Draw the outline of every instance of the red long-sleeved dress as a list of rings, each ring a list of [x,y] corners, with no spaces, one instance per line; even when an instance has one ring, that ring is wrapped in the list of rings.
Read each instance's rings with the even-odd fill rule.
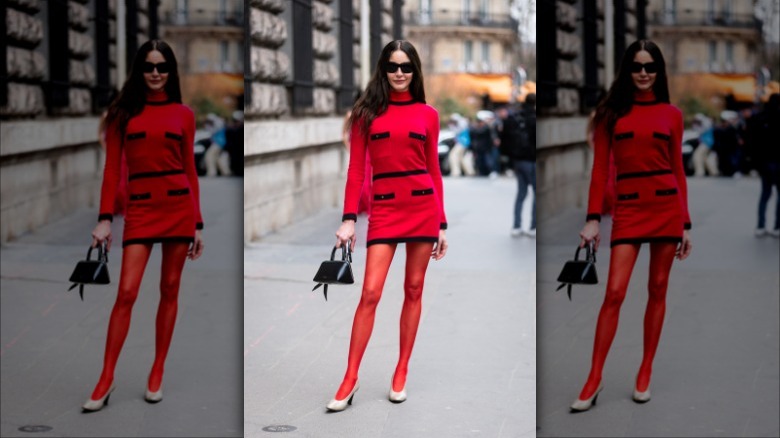
[[[163,242],[193,242],[195,230],[204,228],[200,210],[198,176],[195,168],[193,144],[195,127],[194,115],[191,109],[182,104],[169,101],[165,92],[147,94],[147,102],[140,114],[130,119],[127,125],[124,142],[115,123],[108,126],[106,132],[106,158],[101,195],[99,220],[111,219],[119,182],[122,154],[126,159],[128,174],[128,187],[129,195],[123,235],[123,247],[133,244]]]
[[[372,202],[368,229],[367,246],[382,243],[417,242],[438,242],[439,229],[446,229],[447,224],[443,206],[442,180],[438,158],[439,117],[437,111],[428,105],[413,100],[409,91],[401,93],[392,92],[387,111],[376,117],[370,127],[367,141],[360,129],[359,121],[352,123],[349,166],[345,191],[345,200],[342,220],[357,219],[358,204],[365,174],[364,168],[367,150],[373,171],[372,184]]]
[[[651,92],[636,92],[634,104],[628,114],[618,119],[611,137],[603,123],[595,128],[595,150],[589,197],[587,220],[600,219],[608,174],[610,153],[613,157],[616,170],[616,197],[611,238],[611,246],[628,243],[657,242],[681,242],[683,229],[691,229],[691,224],[687,203],[687,186],[683,167],[681,146],[683,130],[682,112],[672,104],[656,102],[655,95]]]

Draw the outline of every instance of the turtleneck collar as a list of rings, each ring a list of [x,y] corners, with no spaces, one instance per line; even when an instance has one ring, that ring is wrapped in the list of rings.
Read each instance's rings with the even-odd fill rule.
[[[651,105],[657,103],[657,100],[652,88],[645,91],[635,90],[634,95],[634,103],[638,105]]]
[[[411,94],[408,90],[402,92],[398,92],[394,90],[390,90],[389,104],[396,105],[406,105],[411,104],[415,102]]]
[[[169,97],[164,89],[159,91],[155,91],[147,90],[146,95],[146,103],[150,105],[161,105],[165,104],[170,103]]]

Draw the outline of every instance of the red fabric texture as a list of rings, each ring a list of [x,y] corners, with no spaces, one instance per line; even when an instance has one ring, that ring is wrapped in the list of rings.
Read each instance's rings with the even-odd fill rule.
[[[122,156],[126,159],[128,174],[128,187],[129,195],[123,237],[123,246],[134,243],[173,241],[192,241],[196,229],[202,228],[203,222],[200,210],[198,180],[194,159],[194,138],[195,124],[193,111],[182,104],[170,102],[163,92],[147,95],[147,104],[139,115],[132,118],[128,123],[124,140],[120,138],[118,127],[113,124],[108,127],[106,133],[106,160],[101,194],[100,219],[111,218],[115,207],[122,167]]]
[[[443,206],[443,189],[438,157],[439,120],[437,110],[423,103],[414,102],[409,92],[399,93],[393,92],[386,112],[382,113],[372,122],[367,139],[360,129],[360,122],[356,121],[351,127],[350,159],[345,192],[344,219],[356,218],[361,191],[366,175],[365,164],[368,153],[373,174],[371,211],[368,230],[367,244],[418,241],[437,242],[440,229],[446,229],[446,218]]]
[[[603,124],[595,127],[595,147],[588,208],[588,218],[598,218],[603,212],[609,177],[610,156],[614,157],[614,168],[616,172],[616,193],[613,217],[612,246],[623,243],[635,243],[661,241],[680,242],[684,229],[690,228],[690,218],[687,205],[687,186],[683,167],[681,146],[683,129],[683,118],[679,109],[667,103],[657,103],[652,92],[637,93],[634,104],[628,114],[618,120],[611,138]]]

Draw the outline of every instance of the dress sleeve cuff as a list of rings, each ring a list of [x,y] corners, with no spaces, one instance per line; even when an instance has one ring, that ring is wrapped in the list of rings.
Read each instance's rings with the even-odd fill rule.
[[[196,230],[201,230],[205,227],[204,226],[203,222],[197,222],[196,225]]]
[[[684,230],[690,230],[692,226],[693,225],[689,222],[685,222],[687,223],[684,223]]]
[[[600,222],[601,218],[601,214],[595,213],[588,213],[586,217],[586,222],[592,220],[596,220]]]
[[[102,221],[103,220],[108,220],[112,222],[113,222],[113,214],[109,213],[100,213],[98,218],[98,222]]]
[[[445,222],[441,222],[443,223],[440,223],[440,230],[447,230],[448,226],[449,225]]]
[[[349,220],[357,221],[357,214],[351,213],[347,213],[342,216],[342,221]]]

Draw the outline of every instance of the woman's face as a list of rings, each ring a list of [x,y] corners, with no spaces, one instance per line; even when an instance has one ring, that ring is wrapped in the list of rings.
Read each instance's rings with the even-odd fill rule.
[[[387,79],[394,91],[399,92],[403,92],[408,91],[413,75],[412,68],[412,64],[406,53],[401,50],[396,50],[391,55],[388,62],[386,64],[385,70],[387,77]],[[405,68],[410,73],[403,73]]]
[[[644,50],[640,50],[635,54],[631,70],[631,74],[633,82],[636,88],[641,91],[647,91],[651,89],[657,77],[658,66],[649,53]]]
[[[161,52],[152,49],[146,56],[144,67],[144,78],[147,88],[152,91],[159,91],[163,90],[169,75],[170,65],[165,59]]]

